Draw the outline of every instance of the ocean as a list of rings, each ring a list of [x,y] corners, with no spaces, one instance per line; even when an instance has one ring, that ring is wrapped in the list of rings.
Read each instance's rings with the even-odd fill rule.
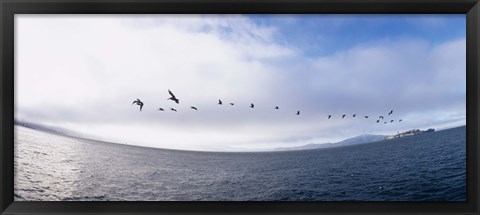
[[[14,187],[15,201],[466,201],[466,126],[446,130],[398,139],[351,146],[301,151],[241,153],[178,151],[130,146],[62,136],[19,126],[15,126],[15,170]]]

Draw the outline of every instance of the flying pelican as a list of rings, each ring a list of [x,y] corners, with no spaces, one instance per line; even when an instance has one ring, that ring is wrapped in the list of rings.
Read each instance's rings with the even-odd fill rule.
[[[391,120],[390,123],[393,123],[394,121],[395,120]]]
[[[385,125],[387,122],[384,122]]]
[[[173,108],[170,108],[170,110],[177,112],[177,110]]]
[[[353,114],[353,117],[356,117],[356,114]]]
[[[376,123],[379,123],[380,120],[377,120]]]
[[[399,122],[402,122],[402,119],[400,119]]]
[[[273,109],[279,109],[279,107],[277,106]]]
[[[164,111],[164,109],[162,108],[160,108],[157,110]]]
[[[189,107],[194,110],[197,110],[197,108],[193,106]]]
[[[366,120],[367,119],[368,119],[369,116],[364,116]]]
[[[342,117],[342,119],[347,115],[343,114]]]
[[[235,105],[233,104],[235,103],[230,103],[231,106]]]
[[[392,110],[387,114],[389,115],[393,114],[393,110]]]
[[[300,115],[300,111],[297,111],[296,115]]]
[[[171,97],[166,100],[171,100],[177,103],[178,104],[179,103],[179,99],[177,99],[173,93],[172,93],[170,89],[168,91]]]
[[[254,104],[252,103],[251,102],[250,108],[254,108]]]
[[[219,98],[218,103],[220,105],[222,105],[222,102]]]
[[[328,119],[332,118],[331,117],[331,115],[328,115]]]
[[[384,119],[384,117],[383,116],[379,116],[379,118]]]
[[[133,104],[131,105],[136,104],[140,106],[140,112],[142,110],[144,103],[137,98],[137,100],[132,103]]]

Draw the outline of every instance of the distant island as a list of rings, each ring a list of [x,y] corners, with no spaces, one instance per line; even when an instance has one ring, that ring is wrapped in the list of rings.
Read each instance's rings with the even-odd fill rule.
[[[435,129],[431,128],[423,131],[419,129],[414,129],[404,132],[398,133],[394,135],[391,135],[384,138],[387,140],[396,139],[404,137],[417,135],[425,133],[430,133],[435,131]]]

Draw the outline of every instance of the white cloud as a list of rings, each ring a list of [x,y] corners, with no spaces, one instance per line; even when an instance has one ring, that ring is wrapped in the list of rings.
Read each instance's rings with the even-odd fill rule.
[[[344,138],[363,133],[386,133],[399,130],[448,123],[452,120],[465,121],[465,39],[450,41],[434,46],[420,39],[410,40],[387,39],[359,45],[333,54],[312,59],[301,55],[296,49],[276,40],[278,32],[274,27],[257,26],[244,16],[99,16],[19,15],[16,24],[16,118],[50,124],[132,144],[170,148],[204,150],[227,150],[233,148],[264,148]],[[388,112],[390,108],[395,109],[395,116],[405,118],[402,124],[378,126],[371,117],[369,124],[363,119],[326,120],[326,114],[335,114],[334,118],[343,113],[374,116]],[[167,89],[172,89],[182,102],[179,106],[168,101]],[[136,97],[145,102],[144,111],[140,112],[131,103]],[[177,107],[178,113],[156,111],[158,107]],[[234,107],[215,105],[220,97],[225,103],[236,102]],[[199,107],[198,113],[188,109],[190,104]],[[256,103],[256,109],[247,108],[251,101]],[[302,114],[295,117],[295,111],[301,109]],[[282,109],[274,111],[274,105],[279,105]]]

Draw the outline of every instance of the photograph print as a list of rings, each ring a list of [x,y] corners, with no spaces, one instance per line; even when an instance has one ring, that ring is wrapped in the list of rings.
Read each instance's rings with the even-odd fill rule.
[[[393,201],[466,201],[466,15],[241,15],[173,15],[51,15],[17,14],[15,18],[15,88],[14,201]]]

